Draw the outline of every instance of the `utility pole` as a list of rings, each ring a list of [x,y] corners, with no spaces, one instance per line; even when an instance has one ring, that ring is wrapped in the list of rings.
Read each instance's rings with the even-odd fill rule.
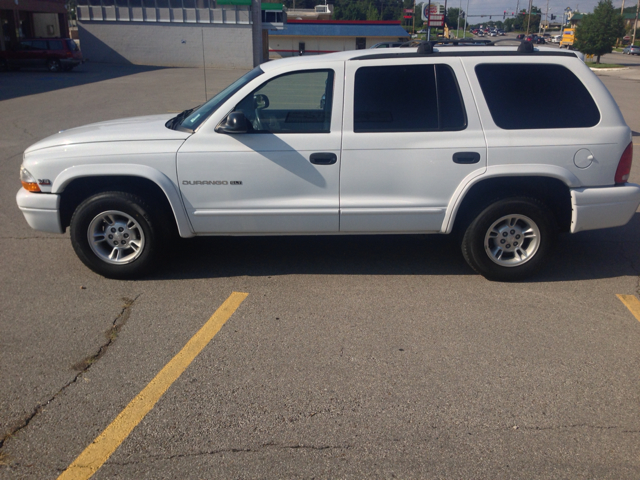
[[[462,0],[460,0],[460,3],[458,15],[458,20],[457,24],[456,37],[460,37],[459,36],[460,16],[462,12],[461,5],[462,7]]]
[[[467,8],[465,12],[465,21],[463,35],[462,39],[466,38],[466,34],[467,22],[469,10],[469,0],[468,0],[467,4]]]
[[[253,58],[253,62],[254,68],[262,63],[262,19],[261,0],[252,0],[251,6],[252,24],[252,36]]]
[[[623,15],[624,8],[625,4],[625,0],[622,0],[621,15]]]
[[[632,44],[630,45],[635,45],[636,36],[637,26],[639,16],[640,6],[640,0],[638,0],[638,1],[635,18],[634,27],[634,31],[633,35]]]
[[[427,41],[429,41],[430,40],[431,26],[430,27],[431,21],[431,0],[429,0],[428,6],[427,33]]]
[[[528,18],[528,22],[527,26],[526,35],[528,35],[529,34],[530,24],[531,15],[532,3],[533,0],[529,0]]]

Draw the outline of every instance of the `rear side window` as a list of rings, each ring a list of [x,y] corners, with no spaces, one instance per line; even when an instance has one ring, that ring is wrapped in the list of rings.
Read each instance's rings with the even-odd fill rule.
[[[69,39],[68,39],[66,41],[68,47],[72,52],[79,51],[78,45],[73,40]]]
[[[532,129],[584,128],[596,126],[600,120],[600,113],[592,97],[584,85],[570,70],[563,66],[550,64],[482,64],[476,66],[475,71],[493,119],[497,126],[505,130]]]
[[[462,130],[467,127],[466,116],[455,75],[448,65],[404,65],[393,66],[362,67],[357,70],[355,77],[354,106],[354,132],[386,132]],[[407,85],[416,86],[408,89]]]
[[[34,50],[47,50],[47,41],[41,40],[35,40],[31,42],[33,51]]]
[[[58,51],[59,50],[64,50],[63,44],[62,40],[49,40],[49,49]]]

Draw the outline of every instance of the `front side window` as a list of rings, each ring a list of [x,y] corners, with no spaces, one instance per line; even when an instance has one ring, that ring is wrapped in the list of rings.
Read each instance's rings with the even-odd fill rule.
[[[169,128],[175,128],[178,126],[194,131],[214,112],[225,102],[243,87],[254,79],[263,74],[262,69],[258,66],[241,77],[202,105],[186,111],[181,114],[183,118],[175,117],[180,121],[175,125]]]
[[[355,76],[354,95],[354,132],[409,132],[432,131],[453,131],[465,129],[467,122],[463,103],[453,69],[446,65],[404,65],[392,66],[363,67],[358,69]],[[416,85],[408,90],[406,85]]]
[[[476,65],[475,71],[492,117],[497,126],[505,130],[530,129],[585,128],[594,126],[600,122],[600,113],[592,97],[582,82],[565,66],[553,64],[501,64],[493,63]]]
[[[235,111],[242,112],[247,119],[252,128],[252,133],[328,133],[330,129],[334,75],[333,70],[314,70],[312,71],[302,71],[283,75],[270,80],[242,100],[236,107]]]

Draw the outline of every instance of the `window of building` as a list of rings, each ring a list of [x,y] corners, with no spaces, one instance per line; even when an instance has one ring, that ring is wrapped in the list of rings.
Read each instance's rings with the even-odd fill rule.
[[[594,126],[600,122],[600,113],[591,95],[579,79],[567,67],[551,64],[483,64],[476,66],[475,70],[494,122],[500,128],[509,130],[526,129],[586,128]]]
[[[355,78],[354,107],[354,132],[388,132],[461,130],[467,127],[466,116],[458,85],[454,73],[448,65],[404,65],[397,66],[363,67],[357,70]]]
[[[356,50],[361,49],[366,49],[366,38],[364,37],[356,37]]]
[[[295,72],[277,77],[264,84],[239,103],[234,111],[242,111],[251,125],[254,133],[328,133],[330,129],[334,75],[333,70],[315,70]]]

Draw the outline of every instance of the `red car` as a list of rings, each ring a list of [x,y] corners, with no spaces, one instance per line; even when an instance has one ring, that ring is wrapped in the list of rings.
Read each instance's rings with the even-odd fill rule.
[[[45,67],[52,72],[69,71],[84,61],[81,53],[77,45],[72,39],[64,38],[49,38],[47,39],[25,39],[21,40],[11,48],[4,51],[0,51],[0,69],[18,69],[24,67]]]

